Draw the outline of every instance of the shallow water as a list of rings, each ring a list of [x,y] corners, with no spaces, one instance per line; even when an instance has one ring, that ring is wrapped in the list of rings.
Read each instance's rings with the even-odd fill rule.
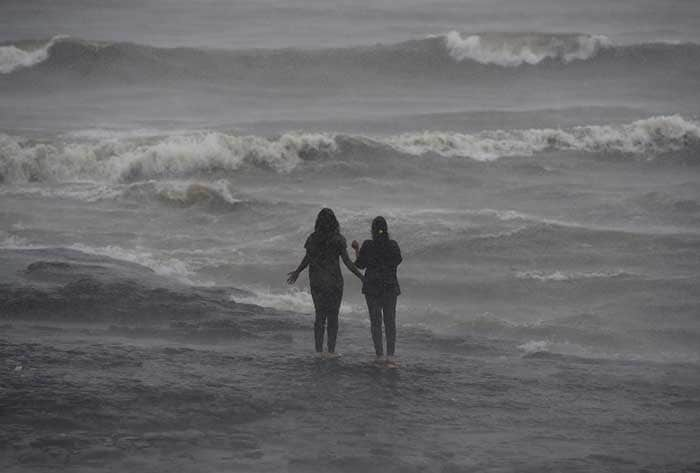
[[[621,360],[553,354],[536,345],[519,347],[487,336],[440,336],[427,329],[400,327],[400,369],[394,370],[374,366],[369,355],[367,323],[342,317],[339,347],[342,357],[334,360],[314,359],[310,354],[312,318],[304,315],[236,304],[214,289],[183,290],[173,311],[157,310],[174,298],[163,289],[129,287],[123,275],[134,268],[105,269],[113,262],[92,257],[88,263],[73,253],[63,255],[64,265],[34,265],[27,277],[46,280],[46,273],[74,273],[73,282],[15,294],[10,307],[19,307],[23,318],[34,318],[43,311],[42,294],[53,298],[53,309],[40,322],[14,321],[3,325],[2,364],[4,471],[28,471],[43,465],[71,472],[108,468],[153,471],[220,469],[255,471],[354,471],[360,468],[370,471],[540,471],[544,469],[575,471],[693,471],[700,412],[697,364]],[[31,260],[47,254],[26,252],[16,260]]]

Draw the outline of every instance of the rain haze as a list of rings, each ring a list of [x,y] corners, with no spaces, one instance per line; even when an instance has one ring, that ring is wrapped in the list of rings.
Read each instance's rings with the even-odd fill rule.
[[[60,471],[423,472],[700,472],[700,4],[694,0],[353,1],[1,0],[0,13],[0,470],[8,472]],[[396,353],[377,351],[371,267],[390,247],[372,225],[382,215],[401,255],[396,281],[380,280],[396,302]],[[364,283],[342,264],[335,310],[319,297],[317,249],[332,248],[334,263],[347,252],[363,273]],[[339,303],[337,346],[315,345],[319,314],[328,310],[328,334]],[[321,208],[332,208],[341,228],[326,239],[315,224]],[[392,333],[384,308],[384,338]]]

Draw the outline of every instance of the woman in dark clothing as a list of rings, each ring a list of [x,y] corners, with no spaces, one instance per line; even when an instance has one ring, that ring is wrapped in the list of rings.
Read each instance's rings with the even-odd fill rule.
[[[347,244],[345,239],[340,233],[339,224],[332,210],[324,207],[319,213],[315,223],[315,231],[308,238],[305,244],[306,254],[299,266],[293,271],[288,274],[287,282],[291,285],[295,283],[300,273],[309,265],[310,288],[316,315],[314,327],[316,353],[322,353],[325,328],[327,324],[328,337],[327,344],[329,354],[334,354],[338,328],[338,319],[344,284],[339,263],[340,257],[349,270],[362,280],[363,276],[350,259],[347,252]]]
[[[355,265],[361,269],[366,268],[362,291],[365,296],[369,312],[371,324],[371,332],[377,358],[380,362],[383,355],[382,320],[386,334],[386,345],[387,362],[393,364],[393,358],[395,350],[396,330],[396,304],[400,289],[397,277],[397,266],[401,263],[402,258],[399,246],[396,241],[390,239],[386,221],[383,217],[379,216],[372,221],[372,239],[364,241],[360,249],[357,241],[353,241],[352,245],[356,255]]]

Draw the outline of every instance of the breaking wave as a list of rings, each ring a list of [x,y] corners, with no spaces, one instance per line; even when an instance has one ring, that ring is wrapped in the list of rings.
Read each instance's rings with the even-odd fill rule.
[[[240,136],[218,132],[197,132],[167,136],[133,139],[60,140],[48,143],[39,143],[19,137],[0,134],[0,182],[66,181],[85,180],[116,182],[138,182],[146,180],[206,176],[236,172],[247,165],[287,174],[303,163],[342,157],[343,153],[372,148],[381,151],[392,151],[411,156],[434,155],[444,157],[462,157],[484,162],[504,157],[527,156],[550,150],[575,151],[599,154],[612,153],[648,157],[696,147],[700,144],[700,126],[698,122],[675,115],[654,117],[623,125],[583,126],[566,129],[495,130],[469,134],[433,131],[416,132],[389,136],[350,136],[339,134],[290,132],[275,138],[255,136]],[[205,195],[195,189],[188,189],[181,195],[163,195],[166,200],[192,201]],[[220,196],[225,200],[234,201],[226,196]]]
[[[125,248],[113,245],[99,247],[79,243],[75,243],[60,249],[78,252],[85,255],[100,256],[123,262],[133,263],[149,269],[158,275],[172,278],[180,282],[191,285],[208,286],[208,283],[193,280],[193,272],[186,263],[180,260],[155,254],[151,251],[137,248]],[[0,250],[57,250],[57,248],[49,245],[41,245],[31,243],[25,239],[14,235],[8,235],[0,231],[0,236],[6,235],[0,242]]]
[[[546,59],[558,60],[566,63],[576,60],[586,60],[596,55],[601,49],[611,47],[611,41],[606,37],[601,35],[565,34],[493,34],[471,35],[464,37],[457,31],[450,31],[445,37],[446,46],[451,56],[459,62],[468,59],[484,64],[492,64],[508,67],[519,66],[523,64],[537,64]]]
[[[89,255],[101,256],[120,261],[124,261],[137,264],[150,269],[156,274],[163,276],[170,277],[186,284],[197,285],[206,285],[192,279],[193,273],[185,262],[175,259],[157,255],[150,251],[143,249],[129,248],[129,249],[112,245],[101,247],[87,245],[79,243],[75,243],[66,248],[77,251]]]
[[[136,183],[128,185],[124,188],[118,197],[140,201],[146,200],[157,201],[168,206],[184,208],[191,207],[204,207],[211,210],[233,210],[242,205],[249,203],[249,201],[238,198],[232,193],[228,183],[222,180],[210,182],[166,181],[149,181]]]
[[[77,182],[61,183],[57,185],[45,185],[41,183],[25,184],[14,186],[0,186],[0,196],[6,196],[47,199],[52,200],[71,200],[92,203],[111,201],[121,201],[130,205],[155,204],[170,208],[185,209],[194,209],[214,214],[251,211],[260,212],[273,212],[287,206],[283,201],[258,199],[235,190],[227,180],[184,180],[150,180],[131,183]]]
[[[283,311],[289,311],[306,314],[314,313],[314,307],[312,297],[309,291],[295,289],[285,292],[273,292],[268,289],[254,288],[242,288],[250,293],[243,295],[232,295],[230,299],[242,303],[246,303],[264,307],[267,307]],[[341,304],[341,312],[346,313],[359,310],[344,300]]]
[[[246,165],[272,169],[279,172],[290,172],[304,159],[311,160],[336,151],[338,145],[332,135],[288,133],[274,140],[256,136],[239,136],[217,132],[197,132],[190,134],[131,140],[119,140],[107,139],[70,141],[57,143],[36,143],[20,138],[0,134],[0,180],[8,182],[91,180],[102,180],[116,182],[132,182],[167,177],[178,177],[205,174],[234,172]]]
[[[530,279],[545,282],[553,281],[556,282],[573,281],[593,279],[601,279],[620,278],[633,277],[633,275],[623,271],[589,272],[578,272],[557,270],[552,272],[536,271],[521,271],[516,273],[516,277],[519,279]]]
[[[700,358],[694,353],[675,351],[671,352],[663,350],[658,352],[652,351],[621,349],[616,350],[612,347],[598,347],[564,341],[557,342],[550,340],[531,340],[517,346],[524,354],[525,358],[541,359],[570,357],[593,360],[602,360],[649,361],[662,363],[669,362],[698,363]]]
[[[21,48],[15,45],[0,46],[0,74],[8,74],[18,69],[22,68],[31,67],[44,61],[49,57],[50,51],[57,41],[68,38],[64,36],[55,36],[51,40],[37,48]]]
[[[417,155],[431,153],[449,157],[458,157],[465,156],[476,160],[485,161],[511,156],[528,156],[547,150],[569,150],[593,153],[620,153],[637,155],[662,153],[676,151],[694,145],[700,144],[700,124],[676,115],[654,117],[619,126],[579,126],[567,130],[557,129],[500,130],[468,134],[428,131],[398,135],[387,140],[391,145],[405,153]]]
[[[48,80],[60,72],[70,74],[75,80],[98,79],[122,81],[126,79],[137,81],[158,78],[165,80],[191,79],[195,80],[252,81],[256,83],[268,81],[287,84],[299,81],[306,85],[315,78],[327,85],[330,76],[340,81],[362,77],[393,75],[452,77],[463,77],[459,72],[478,66],[481,71],[487,65],[502,74],[504,68],[580,62],[595,63],[598,58],[615,62],[623,61],[630,66],[658,67],[658,61],[673,61],[678,58],[691,63],[700,56],[700,44],[647,43],[621,46],[612,44],[606,36],[575,33],[503,33],[491,32],[472,34],[451,31],[443,34],[396,43],[328,49],[300,49],[296,48],[274,49],[220,50],[189,48],[158,48],[141,44],[97,42],[59,36],[49,40],[10,44],[0,47],[0,74],[6,75],[37,68]]]

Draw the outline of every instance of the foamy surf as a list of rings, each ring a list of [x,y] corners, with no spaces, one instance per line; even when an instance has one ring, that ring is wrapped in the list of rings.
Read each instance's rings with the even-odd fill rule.
[[[697,131],[700,96],[700,3],[691,1],[589,0],[454,1],[197,1],[141,2],[4,0],[0,12],[0,208],[0,471],[27,473],[56,468],[74,471],[285,471],[309,473],[412,471],[689,472],[699,470],[700,406],[700,142]],[[370,239],[372,218],[382,214],[403,255],[397,311],[397,371],[376,362],[370,320],[359,282],[341,265],[345,283],[337,348],[341,358],[314,357],[314,309],[306,270],[292,288],[284,276],[299,264],[320,207],[333,208],[346,241]],[[51,31],[75,35],[50,43]]]
[[[478,161],[490,161],[505,157],[530,156],[546,151],[575,151],[600,154],[614,153],[652,158],[661,154],[692,148],[700,144],[700,123],[678,115],[653,117],[621,125],[595,125],[558,129],[493,130],[471,134],[454,132],[427,131],[385,136],[351,136],[334,133],[313,133],[291,132],[272,138],[251,135],[241,136],[221,132],[205,131],[146,138],[108,139],[60,139],[55,142],[37,143],[18,136],[0,134],[0,177],[6,182],[95,180],[117,182],[133,182],[154,179],[181,178],[204,174],[235,173],[247,166],[269,169],[281,173],[289,173],[304,163],[342,158],[342,152],[369,147],[379,150],[387,148],[411,156],[465,157]]]
[[[555,282],[564,282],[568,281],[573,282],[580,280],[603,279],[630,277],[634,276],[622,270],[614,271],[609,271],[577,272],[556,270],[552,272],[538,271],[522,271],[516,272],[516,277],[520,279],[529,279],[544,282],[554,281]]]
[[[524,352],[526,358],[558,358],[569,357],[593,360],[609,360],[664,363],[698,363],[700,359],[696,354],[688,353],[650,350],[646,352],[640,351],[623,350],[611,352],[594,347],[580,345],[566,341],[557,342],[549,340],[531,340],[518,346],[518,349]]]
[[[266,307],[270,307],[278,310],[295,312],[305,314],[314,314],[314,306],[312,297],[309,291],[294,288],[285,292],[272,291],[268,288],[252,287],[244,287],[243,289],[250,292],[249,296],[233,294],[230,299],[240,303],[247,303]],[[346,313],[361,311],[362,309],[356,307],[344,300],[341,304],[341,312]]]
[[[601,49],[611,47],[612,43],[608,38],[602,35],[566,34],[507,34],[503,33],[477,34],[462,36],[458,31],[450,31],[445,36],[445,45],[451,57],[458,61],[471,60],[484,64],[493,64],[506,67],[515,67],[525,64],[534,65],[546,60],[557,60],[566,63],[576,60],[586,60],[595,56]]]
[[[430,35],[421,39],[409,39],[398,43],[352,46],[333,49],[316,48],[310,49],[293,48],[279,49],[229,49],[159,48],[143,44],[98,42],[62,36],[56,36],[37,47],[29,47],[24,44],[12,44],[0,47],[0,74],[8,74],[34,67],[48,61],[60,71],[71,73],[78,71],[93,77],[109,78],[115,71],[122,71],[135,79],[143,79],[166,74],[172,77],[193,77],[217,79],[248,77],[249,73],[256,72],[250,78],[273,79],[275,74],[283,74],[290,68],[302,74],[305,66],[312,65],[349,73],[369,67],[390,74],[398,72],[395,66],[407,58],[412,58],[411,67],[427,73],[443,70],[456,63],[466,67],[473,63],[510,68],[526,65],[534,66],[548,62],[570,64],[576,61],[595,62],[596,58],[609,51],[614,53],[622,61],[626,55],[634,64],[642,65],[636,52],[664,50],[665,55],[683,55],[688,46],[698,47],[692,43],[665,41],[627,45],[616,45],[606,35],[581,33],[528,33],[490,32],[470,33],[453,30],[446,33]],[[213,62],[201,62],[203,54],[213,59]],[[423,62],[432,64],[431,69],[423,69]],[[183,64],[191,67],[183,69]]]
[[[22,68],[27,68],[38,64],[48,59],[51,49],[56,42],[68,38],[67,36],[59,35],[54,37],[42,46],[32,49],[21,48],[15,45],[0,46],[0,74],[8,74]]]
[[[0,249],[9,250],[47,250],[63,248],[76,251],[88,255],[101,256],[124,262],[134,263],[149,269],[158,275],[171,278],[187,285],[206,286],[211,284],[196,279],[193,272],[184,261],[162,255],[155,254],[153,251],[136,247],[126,248],[114,245],[98,246],[76,243],[62,247],[58,247],[54,245],[41,244],[32,242],[25,238],[5,232],[0,232],[0,237],[4,237],[0,242]]]
[[[23,138],[0,134],[0,175],[5,181],[18,182],[37,180],[64,181],[88,179],[131,182],[169,176],[182,177],[208,171],[234,172],[245,165],[267,168],[283,173],[293,170],[303,159],[326,155],[337,151],[337,144],[332,136],[324,134],[313,134],[287,133],[276,139],[254,136],[239,136],[216,132],[194,132],[186,135],[176,135],[142,140],[134,139],[116,140],[112,139],[82,140],[35,144]]]
[[[413,155],[434,154],[446,157],[467,157],[480,161],[488,161],[511,156],[530,156],[546,150],[562,150],[581,151],[589,153],[619,153],[633,155],[647,155],[651,157],[655,154],[675,151],[700,143],[700,126],[698,122],[676,115],[653,117],[618,126],[606,125],[600,126],[596,125],[575,127],[567,130],[556,129],[502,130],[489,131],[473,134],[427,131],[419,133],[408,133],[388,138],[386,142],[400,151]]]

